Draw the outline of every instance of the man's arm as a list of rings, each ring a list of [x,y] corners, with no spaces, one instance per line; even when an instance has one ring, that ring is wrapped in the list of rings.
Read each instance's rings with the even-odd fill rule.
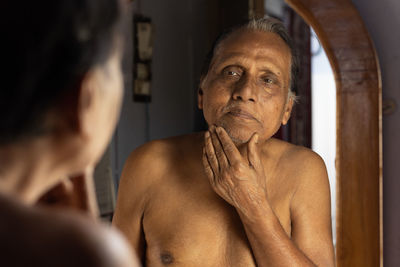
[[[247,158],[243,158],[223,128],[218,127],[205,135],[205,146],[203,158],[206,173],[215,192],[236,208],[244,227],[258,266],[334,266],[334,260],[330,226],[330,198],[326,172],[324,165],[314,159],[309,159],[314,163],[310,163],[310,169],[301,177],[307,177],[306,182],[301,184],[292,199],[291,211],[292,217],[292,239],[287,235],[269,203],[266,187],[266,180],[262,164],[259,157],[256,144],[258,138],[255,134],[248,143]]]
[[[143,230],[142,220],[146,204],[150,195],[149,191],[152,181],[157,175],[157,170],[162,167],[157,165],[160,153],[158,149],[157,141],[153,141],[142,146],[135,150],[129,157],[125,163],[119,186],[115,213],[113,219],[113,225],[123,232],[135,250],[142,262],[145,263],[146,251],[146,245]],[[150,169],[150,163],[152,167]]]

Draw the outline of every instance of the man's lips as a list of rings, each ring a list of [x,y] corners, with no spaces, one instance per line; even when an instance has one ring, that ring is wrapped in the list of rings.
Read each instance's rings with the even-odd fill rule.
[[[229,115],[240,118],[248,120],[253,120],[258,121],[253,115],[248,112],[247,112],[243,110],[237,109],[233,109],[235,110],[230,110],[228,113]]]

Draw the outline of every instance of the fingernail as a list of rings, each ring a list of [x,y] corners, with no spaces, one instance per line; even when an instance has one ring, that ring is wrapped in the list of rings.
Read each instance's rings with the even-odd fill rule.
[[[258,134],[255,134],[255,143],[258,144],[259,138]]]
[[[207,138],[211,137],[210,136],[210,132],[208,131],[206,131],[205,136]]]

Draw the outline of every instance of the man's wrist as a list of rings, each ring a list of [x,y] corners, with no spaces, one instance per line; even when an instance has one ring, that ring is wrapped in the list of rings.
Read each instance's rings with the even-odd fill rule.
[[[245,221],[251,223],[253,223],[266,222],[266,220],[271,220],[275,215],[268,200],[265,198],[261,199],[263,200],[254,201],[250,201],[251,205],[249,205],[245,208],[236,208],[243,222]]]

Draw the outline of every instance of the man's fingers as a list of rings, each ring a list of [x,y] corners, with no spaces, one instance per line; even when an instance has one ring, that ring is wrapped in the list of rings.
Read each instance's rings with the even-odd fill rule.
[[[256,132],[251,138],[248,144],[248,158],[250,165],[257,169],[259,168],[261,164],[257,149],[258,139],[258,135]]]
[[[215,153],[220,169],[220,171],[229,167],[229,163],[226,155],[218,137],[215,131],[215,127],[213,125],[210,130],[211,130],[210,135],[211,133],[211,138]]]
[[[229,136],[223,128],[218,126],[217,128],[216,126],[216,132],[226,156],[230,164],[232,165],[242,160],[241,154],[240,153],[233,142]]]
[[[206,131],[205,136],[205,141],[204,139],[205,145],[205,154],[207,158],[207,160],[209,164],[212,169],[212,171],[214,174],[218,174],[219,172],[219,164],[215,154],[214,146],[213,146],[210,133],[209,131]]]
[[[206,154],[205,148],[203,148],[203,153],[202,157],[203,165],[206,175],[209,179],[211,184],[214,185],[215,183],[215,176],[208,160]]]

